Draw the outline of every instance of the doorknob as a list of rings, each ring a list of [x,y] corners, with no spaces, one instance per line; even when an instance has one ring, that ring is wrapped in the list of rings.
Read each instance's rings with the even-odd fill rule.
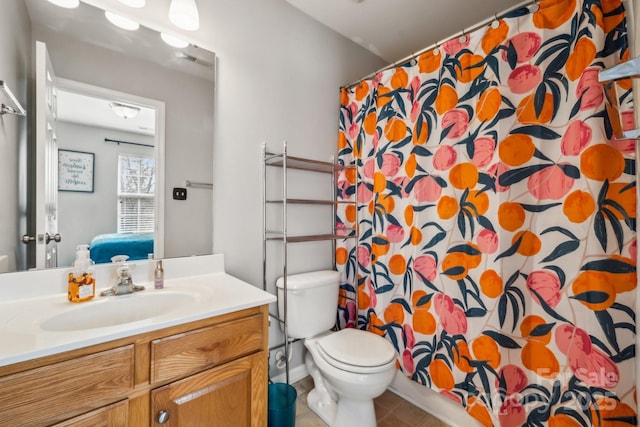
[[[61,235],[58,233],[52,236],[48,233],[45,234],[45,240],[47,245],[51,240],[52,240],[56,242],[60,242],[61,240]]]
[[[35,236],[30,236],[26,234],[24,235],[23,235],[21,239],[22,243],[27,244],[32,243],[30,242],[35,242],[36,240]]]

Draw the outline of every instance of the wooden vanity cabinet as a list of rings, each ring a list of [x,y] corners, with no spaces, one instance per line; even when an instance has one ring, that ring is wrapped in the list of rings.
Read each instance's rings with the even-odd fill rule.
[[[178,426],[260,426],[259,416],[266,412],[266,399],[260,399],[253,393],[254,389],[265,390],[267,374],[265,351],[254,353],[264,345],[263,316],[257,314],[221,324],[155,340],[151,342],[151,382],[156,383],[177,378],[183,378],[151,391],[151,412],[153,425]],[[202,368],[216,366],[206,371]],[[222,363],[229,360],[233,362]]]
[[[128,426],[128,401],[124,400],[90,412],[61,423],[56,424],[52,427],[111,427]]]
[[[240,427],[258,425],[255,415],[263,411],[262,404],[249,391],[253,389],[252,384],[262,379],[260,355],[254,354],[235,361],[229,366],[223,365],[172,383],[152,391],[151,404],[155,425],[163,425],[175,427],[212,426],[235,426]]]
[[[179,426],[267,426],[267,381],[268,345],[267,306],[261,306],[117,340],[81,349],[7,366],[0,368],[0,426],[110,427]]]

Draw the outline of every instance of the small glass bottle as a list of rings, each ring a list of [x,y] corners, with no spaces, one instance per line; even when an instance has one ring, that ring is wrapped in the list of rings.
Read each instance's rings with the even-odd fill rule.
[[[158,260],[156,264],[156,267],[154,273],[154,288],[157,289],[162,289],[164,286],[164,272],[162,264],[162,260]]]
[[[87,301],[95,297],[95,279],[93,276],[92,262],[89,256],[89,245],[78,245],[76,253],[76,260],[73,262],[72,269],[68,276],[68,300],[75,303]]]

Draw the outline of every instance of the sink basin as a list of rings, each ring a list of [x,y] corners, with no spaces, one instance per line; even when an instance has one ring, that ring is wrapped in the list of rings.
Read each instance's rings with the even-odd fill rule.
[[[194,295],[178,292],[147,292],[143,292],[120,296],[98,297],[94,300],[83,305],[45,319],[40,326],[44,331],[73,331],[106,327],[143,320],[163,315],[196,301]]]

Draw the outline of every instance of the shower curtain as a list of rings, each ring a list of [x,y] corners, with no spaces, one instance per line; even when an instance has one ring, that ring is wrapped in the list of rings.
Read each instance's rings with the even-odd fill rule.
[[[358,203],[338,209],[337,228],[358,228],[359,239],[338,244],[335,261],[346,280],[341,287],[338,326],[364,328],[389,340],[398,352],[397,365],[404,375],[463,405],[468,413],[485,425],[620,426],[636,424],[635,382],[636,194],[634,141],[614,139],[597,73],[628,58],[625,13],[620,0],[543,0],[536,12],[522,6],[484,28],[449,41],[436,49],[341,92],[338,150],[340,163],[357,166],[357,173],[347,169],[338,176],[338,197]],[[620,81],[622,107],[631,105],[630,81]],[[631,111],[623,111],[626,126],[633,126]],[[357,310],[353,293],[358,292]]]

